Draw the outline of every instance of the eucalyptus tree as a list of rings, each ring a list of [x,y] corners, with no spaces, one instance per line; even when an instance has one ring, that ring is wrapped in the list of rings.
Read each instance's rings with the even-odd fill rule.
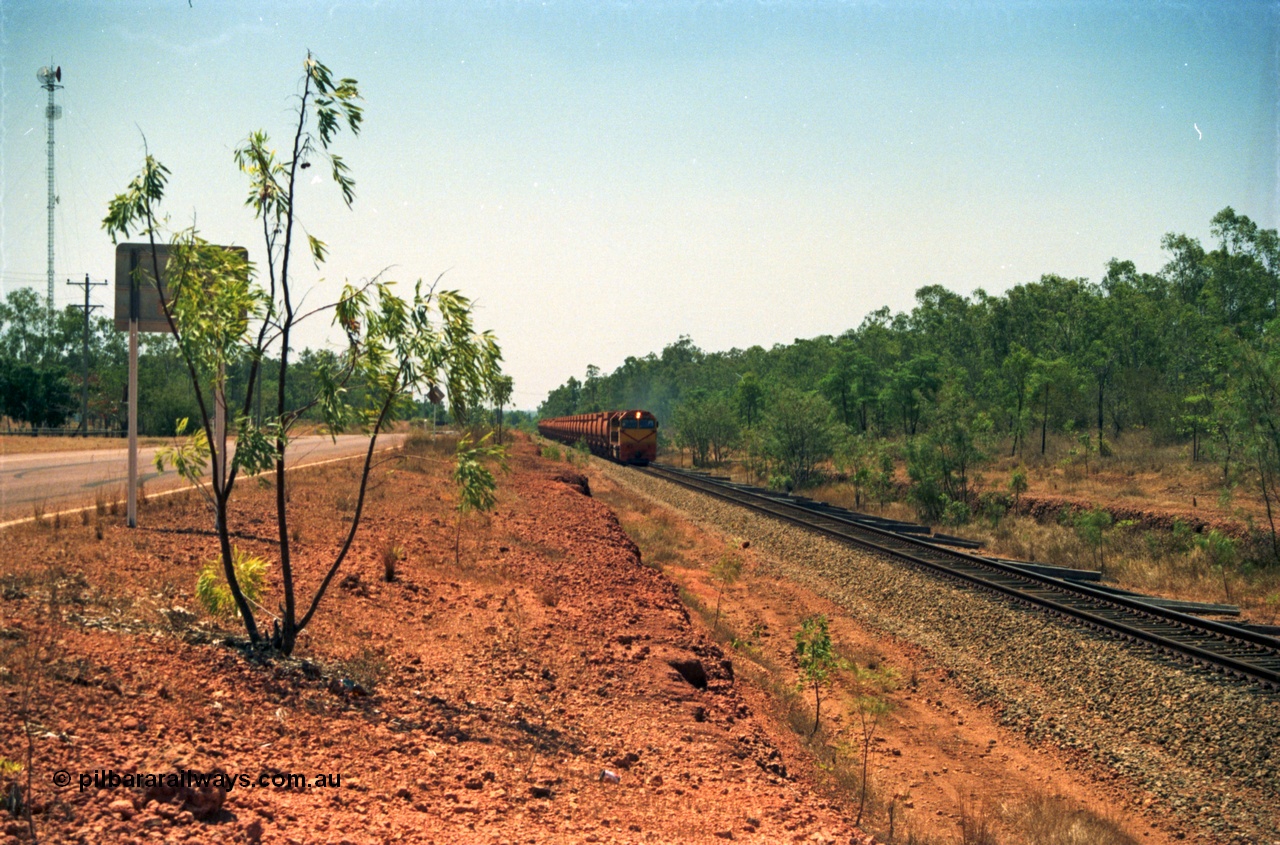
[[[411,395],[431,384],[445,384],[455,416],[465,416],[467,398],[487,392],[502,358],[493,336],[473,329],[470,302],[460,294],[417,283],[410,297],[400,297],[380,275],[360,285],[346,285],[334,305],[304,313],[296,263],[299,259],[298,181],[313,164],[322,164],[349,208],[354,200],[354,179],[333,146],[344,129],[357,136],[363,119],[357,80],[334,78],[330,70],[308,53],[287,158],[278,158],[267,132],[253,131],[235,151],[234,160],[249,181],[246,205],[261,223],[264,256],[253,269],[239,253],[207,244],[193,228],[174,234],[159,301],[188,377],[197,413],[193,436],[157,457],[158,464],[170,463],[204,494],[213,512],[223,573],[250,640],[289,654],[310,622],[357,536],[379,433],[412,406]],[[285,474],[291,431],[301,414],[317,408],[330,433],[357,427],[368,436],[353,517],[308,604],[299,605]],[[227,505],[240,475],[273,473],[283,600],[269,637],[260,628],[235,572]],[[138,176],[110,202],[103,226],[113,238],[139,231],[150,243],[152,279],[161,279],[156,243],[164,234],[160,208],[170,170],[148,153]],[[290,401],[292,335],[301,320],[329,308],[348,343],[342,354],[318,363],[316,393],[299,405]],[[227,371],[247,363],[243,397],[235,409],[236,451],[227,462],[227,436],[215,431],[215,405],[227,397]],[[263,388],[262,364],[275,352],[275,397],[255,420],[255,401]],[[318,269],[328,255],[326,243],[305,232],[305,253]],[[354,381],[364,386],[355,398],[345,390]],[[210,478],[204,479],[206,461],[211,465]]]

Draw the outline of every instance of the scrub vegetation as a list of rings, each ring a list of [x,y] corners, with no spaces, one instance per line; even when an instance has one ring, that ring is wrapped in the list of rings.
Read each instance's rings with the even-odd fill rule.
[[[1179,535],[1174,545],[1185,549],[1171,569],[1198,570],[1218,579],[1217,596],[1241,593],[1263,603],[1280,588],[1274,575],[1280,564],[1280,237],[1227,207],[1212,219],[1213,247],[1180,233],[1162,238],[1168,261],[1157,273],[1141,273],[1132,262],[1113,258],[1098,281],[1047,275],[994,296],[979,289],[967,298],[935,284],[918,290],[914,309],[896,314],[883,307],[843,334],[762,347],[706,353],[685,336],[656,354],[629,358],[610,374],[589,366],[585,380],[571,379],[550,393],[539,410],[546,417],[619,407],[645,407],[659,416],[667,460],[725,468],[737,478],[834,499],[845,505],[993,535],[999,549],[1025,548],[1023,555],[1043,560],[1051,545],[1068,551],[1069,561],[1120,576],[1146,568],[1164,544],[1176,518],[1197,535],[1219,530],[1211,548]],[[1152,554],[1136,562],[1131,551],[1149,546]],[[1155,506],[1158,515],[1130,513]]]

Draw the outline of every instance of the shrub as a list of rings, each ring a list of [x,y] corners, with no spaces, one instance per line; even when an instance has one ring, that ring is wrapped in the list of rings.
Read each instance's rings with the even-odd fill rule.
[[[238,615],[238,609],[225,580],[220,558],[215,558],[206,562],[197,579],[196,592],[197,599],[207,612],[215,616]],[[232,556],[234,573],[246,600],[253,604],[258,604],[265,587],[266,572],[269,565],[266,559],[233,547]]]
[[[396,579],[396,571],[397,565],[404,557],[404,547],[388,543],[382,550],[380,557],[382,563],[384,580],[387,582],[394,582]]]
[[[836,653],[829,633],[827,616],[819,614],[803,620],[801,629],[795,634],[795,652],[800,672],[799,689],[807,685],[813,689],[815,697],[815,715],[811,736],[816,735],[820,725],[820,708],[823,688],[830,684],[832,674],[842,666]]]
[[[735,583],[741,575],[743,563],[740,557],[730,554],[725,554],[711,567],[711,575],[718,585],[717,597],[713,629],[718,628],[722,595],[725,589]]]

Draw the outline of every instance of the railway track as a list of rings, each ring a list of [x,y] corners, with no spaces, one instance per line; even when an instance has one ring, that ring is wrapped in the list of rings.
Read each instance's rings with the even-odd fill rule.
[[[1272,690],[1280,690],[1280,638],[1235,625],[1201,618],[1174,608],[1158,606],[1135,596],[1115,594],[1104,589],[948,547],[921,535],[918,527],[854,514],[825,504],[734,483],[703,474],[652,463],[640,471],[861,548],[874,551],[969,587],[976,587],[1130,641],[1142,643],[1233,676],[1255,681]]]

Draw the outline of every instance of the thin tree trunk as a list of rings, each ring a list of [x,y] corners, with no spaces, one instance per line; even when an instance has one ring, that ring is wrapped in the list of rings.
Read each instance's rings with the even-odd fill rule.
[[[1042,456],[1046,454],[1047,431],[1047,419],[1049,411],[1049,387],[1046,383],[1044,391],[1044,407],[1042,419],[1042,425],[1041,452]]]

